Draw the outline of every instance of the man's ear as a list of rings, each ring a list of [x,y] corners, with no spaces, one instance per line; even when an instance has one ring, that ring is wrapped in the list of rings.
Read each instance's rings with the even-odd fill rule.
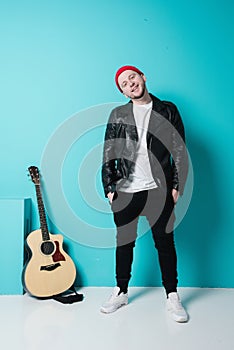
[[[145,75],[143,74],[141,74],[141,75],[143,79],[145,83],[146,81],[147,80]]]

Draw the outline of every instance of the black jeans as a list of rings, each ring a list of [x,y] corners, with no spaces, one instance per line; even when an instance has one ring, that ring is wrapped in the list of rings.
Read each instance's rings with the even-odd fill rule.
[[[128,284],[131,277],[131,269],[133,258],[133,250],[137,236],[137,225],[139,216],[146,216],[151,228],[156,249],[157,249],[162,278],[162,282],[167,294],[171,292],[176,292],[177,288],[177,259],[174,241],[173,226],[175,218],[174,213],[174,203],[171,191],[165,193],[162,189],[157,188],[147,191],[142,191],[134,193],[129,193],[121,192],[115,193],[114,199],[112,203],[112,208],[114,216],[114,220],[117,228],[116,266],[116,276],[117,284],[124,293],[127,293]]]

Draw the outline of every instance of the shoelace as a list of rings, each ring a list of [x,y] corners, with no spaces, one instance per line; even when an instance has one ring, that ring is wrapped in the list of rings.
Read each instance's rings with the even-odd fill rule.
[[[179,310],[183,309],[181,302],[178,298],[174,297],[175,298],[171,298],[171,303],[175,308],[175,309]]]
[[[113,291],[110,296],[109,301],[111,301],[115,300],[118,295],[116,295]]]

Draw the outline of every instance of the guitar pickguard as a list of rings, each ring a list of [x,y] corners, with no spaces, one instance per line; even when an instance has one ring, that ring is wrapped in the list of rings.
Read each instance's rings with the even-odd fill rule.
[[[59,249],[59,243],[58,241],[54,241],[54,242],[56,246],[56,250],[54,254],[52,256],[54,262],[63,261],[65,261],[65,258],[61,253]]]

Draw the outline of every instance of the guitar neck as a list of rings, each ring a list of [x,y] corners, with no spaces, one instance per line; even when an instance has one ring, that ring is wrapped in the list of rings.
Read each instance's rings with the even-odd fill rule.
[[[40,222],[40,226],[42,233],[42,237],[43,241],[49,240],[50,239],[49,235],[48,226],[47,226],[45,210],[43,201],[40,186],[40,184],[35,184],[36,190],[37,201],[39,214]]]

